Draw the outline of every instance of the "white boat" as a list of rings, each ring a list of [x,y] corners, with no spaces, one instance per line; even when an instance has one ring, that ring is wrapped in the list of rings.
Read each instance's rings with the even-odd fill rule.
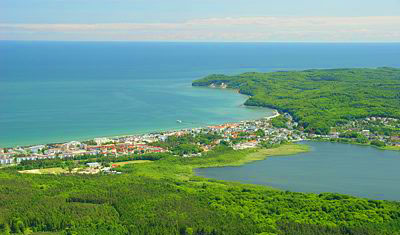
[[[178,123],[182,123],[182,121],[181,120],[177,120]]]

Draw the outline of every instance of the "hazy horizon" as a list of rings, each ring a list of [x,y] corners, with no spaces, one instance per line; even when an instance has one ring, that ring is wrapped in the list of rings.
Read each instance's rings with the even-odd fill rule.
[[[343,0],[331,2],[323,2],[316,0],[305,0],[301,1],[289,0],[280,1],[242,0],[229,1],[225,0],[214,1],[206,0],[174,0],[168,1],[156,0],[142,1],[115,0],[111,1],[103,0],[94,1],[88,0],[30,0],[24,1],[0,0],[0,8],[3,12],[0,16],[0,40],[35,40],[58,41],[135,41],[242,42],[400,42],[400,1],[394,0],[385,0],[378,2],[370,0],[355,0],[350,2]]]

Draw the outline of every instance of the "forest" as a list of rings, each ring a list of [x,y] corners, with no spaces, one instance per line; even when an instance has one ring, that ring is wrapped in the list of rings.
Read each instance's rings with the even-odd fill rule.
[[[243,164],[258,152],[254,149],[235,151],[225,146],[220,146],[198,158],[185,158],[168,155],[148,163],[140,164],[130,164],[120,167],[121,175],[78,175],[70,174],[48,175],[20,174],[17,168],[5,168],[0,170],[0,234],[53,234],[83,235],[90,234],[179,234],[185,235],[202,234],[354,234],[400,234],[400,202],[378,201],[331,193],[312,194],[282,191],[267,187],[227,182],[195,176],[194,172],[195,168]],[[261,156],[276,155],[277,153],[288,154],[289,149],[305,151],[305,145],[290,144],[262,150]]]
[[[282,71],[262,73],[252,72],[233,76],[221,75],[211,75],[193,82],[192,86],[205,86],[226,84],[228,88],[238,89],[241,93],[251,96],[244,104],[252,106],[262,106],[276,109],[280,111],[290,113],[306,131],[318,134],[328,134],[331,127],[345,123],[351,120],[372,116],[400,118],[400,69],[396,68],[382,67],[380,68],[331,69],[315,69],[300,71]]]

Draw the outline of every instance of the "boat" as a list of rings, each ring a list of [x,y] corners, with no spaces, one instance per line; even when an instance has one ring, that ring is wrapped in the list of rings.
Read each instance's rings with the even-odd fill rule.
[[[177,120],[176,119],[177,123],[182,123],[182,121],[181,120]]]

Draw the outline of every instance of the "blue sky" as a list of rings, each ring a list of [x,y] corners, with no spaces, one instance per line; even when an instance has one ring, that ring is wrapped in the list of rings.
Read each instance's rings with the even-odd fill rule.
[[[0,39],[7,40],[122,40],[215,41],[400,41],[400,0],[283,0],[145,0],[0,0]]]

